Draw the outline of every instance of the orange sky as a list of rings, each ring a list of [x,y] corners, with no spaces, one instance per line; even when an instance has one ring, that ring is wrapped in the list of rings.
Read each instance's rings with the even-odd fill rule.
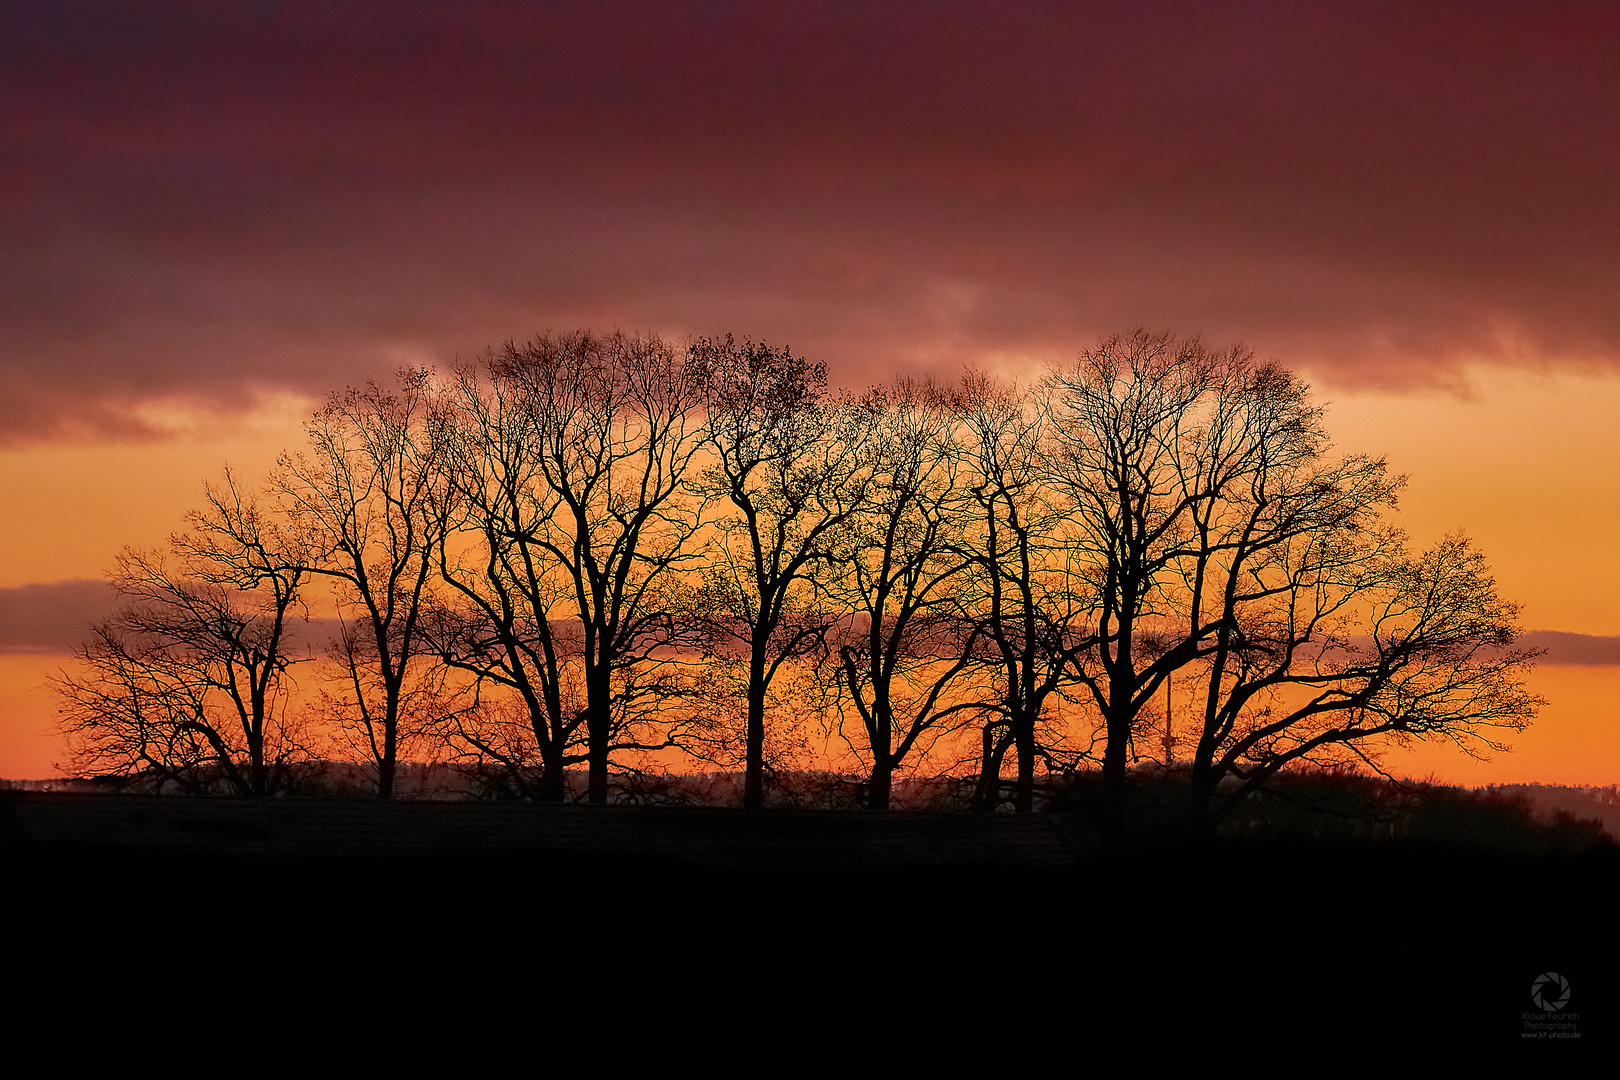
[[[1475,536],[1530,628],[1620,636],[1616,558],[1620,383],[1620,8],[1599,2],[1199,3],[1004,4],[942,0],[921,20],[906,6],[839,0],[794,8],[719,0],[688,4],[474,0],[454,6],[85,3],[0,6],[0,515],[0,589],[99,576],[121,545],[158,543],[226,460],[254,479],[298,436],[298,419],[328,391],[419,362],[446,364],[512,337],[581,326],[760,338],[828,363],[835,386],[914,372],[951,378],[967,363],[1025,372],[1133,326],[1245,344],[1311,378],[1342,449],[1383,453],[1412,477],[1404,518],[1419,544],[1461,527]],[[1611,689],[1620,667],[1564,667],[1535,676],[1552,705],[1515,755],[1484,767],[1436,749],[1408,767],[1464,781],[1620,782]],[[54,661],[0,647],[0,776],[38,775],[49,768],[50,699],[35,689]]]
[[[1592,569],[1620,563],[1620,475],[1592,464],[1620,460],[1620,429],[1605,420],[1620,413],[1620,377],[1480,370],[1459,390],[1327,392],[1330,426],[1341,450],[1381,452],[1412,478],[1400,515],[1417,546],[1432,542],[1454,528],[1469,531],[1489,557],[1503,593],[1524,605],[1524,627],[1604,635],[1620,634],[1620,580]],[[0,451],[0,502],[17,511],[0,534],[0,588],[101,575],[120,546],[158,544],[198,500],[202,484],[228,462],[245,477],[262,477],[283,447],[296,446],[306,402],[286,397],[266,403],[246,424],[222,432],[173,412],[183,431],[172,440],[139,444],[37,445]],[[1543,666],[1531,685],[1551,702],[1534,729],[1514,739],[1515,753],[1478,763],[1446,744],[1390,754],[1389,766],[1403,773],[1471,784],[1524,782],[1606,784],[1620,782],[1620,667]],[[0,777],[48,776],[61,748],[51,731],[53,700],[41,685],[67,658],[55,655],[0,655]]]

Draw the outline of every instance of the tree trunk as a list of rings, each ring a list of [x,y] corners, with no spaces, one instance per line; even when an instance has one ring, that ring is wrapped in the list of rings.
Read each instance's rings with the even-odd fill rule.
[[[399,686],[396,681],[387,686],[386,713],[383,719],[384,739],[382,759],[379,763],[378,798],[384,800],[392,799],[394,793],[398,746]]]
[[[252,794],[261,797],[268,795],[268,771],[266,767],[262,734],[257,734],[249,739],[249,757],[250,783]]]
[[[765,682],[764,643],[756,643],[751,660],[747,724],[745,734],[745,782],[743,806],[745,810],[760,810],[763,806],[763,746],[765,734],[764,704]]]
[[[745,810],[757,810],[763,807],[763,753],[764,727],[762,695],[751,692],[749,698],[749,713],[747,721],[744,800],[743,805]]]
[[[1184,825],[1189,838],[1199,840],[1207,839],[1213,836],[1217,820],[1212,806],[1218,784],[1214,767],[1212,749],[1202,738],[1193,760]]]
[[[609,750],[607,732],[598,732],[596,724],[591,724],[589,732],[588,763],[588,802],[592,805],[606,805],[608,801],[609,763]]]
[[[1014,789],[1014,809],[1017,814],[1031,814],[1033,807],[1035,746],[1033,717],[1019,717],[1017,723],[1016,740],[1017,758],[1017,777]]]
[[[974,812],[987,813],[993,812],[1000,798],[1000,772],[1005,753],[1010,744],[1010,736],[995,737],[993,725],[987,723],[982,731],[981,766],[974,793],[969,806]]]
[[[541,743],[542,767],[541,777],[536,789],[536,800],[541,803],[560,804],[566,800],[566,775],[563,763],[563,756],[560,746],[553,746],[548,743]]]
[[[1126,824],[1126,788],[1131,730],[1128,694],[1122,695],[1116,691],[1105,719],[1107,735],[1102,774],[1103,782],[1103,815],[1101,825],[1105,841],[1116,841],[1123,837]],[[1118,700],[1122,696],[1126,699],[1123,704]]]
[[[886,811],[890,807],[892,787],[893,765],[891,755],[885,751],[874,755],[874,768],[869,782],[868,799],[868,809]]]
[[[1103,764],[1102,776],[1108,791],[1122,791],[1126,779],[1128,762],[1128,748],[1130,737],[1130,723],[1121,720],[1117,715],[1110,715],[1106,724],[1108,735]]]
[[[387,739],[388,746],[382,760],[378,762],[378,798],[384,800],[392,799],[395,781],[396,764],[392,750],[392,739]]]
[[[608,801],[610,752],[612,731],[612,699],[611,672],[606,662],[597,662],[592,669],[587,669],[587,715],[586,719],[588,780],[587,785],[587,799],[590,805],[606,805]]]

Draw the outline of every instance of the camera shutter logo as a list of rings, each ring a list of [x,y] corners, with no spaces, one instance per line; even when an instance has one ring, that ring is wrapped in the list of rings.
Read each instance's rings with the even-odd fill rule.
[[[1531,987],[1531,996],[1534,1003],[1543,1010],[1549,1012],[1558,1011],[1568,1004],[1571,992],[1568,980],[1556,972],[1547,972],[1536,978]]]

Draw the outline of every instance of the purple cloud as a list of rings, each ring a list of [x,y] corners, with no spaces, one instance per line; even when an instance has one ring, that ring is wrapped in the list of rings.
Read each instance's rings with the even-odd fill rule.
[[[837,379],[958,366],[997,355],[1066,356],[1101,334],[1138,325],[1242,341],[1340,386],[1448,382],[1471,356],[1507,363],[1612,365],[1620,354],[1620,66],[1620,10],[1591,4],[949,4],[930,6],[588,3],[529,5],[12,4],[0,13],[0,323],[0,440],[149,436],[130,406],[151,397],[187,396],[227,411],[247,408],[257,390],[321,391],[386,371],[403,358],[463,356],[499,339],[577,325],[763,337],[828,360]]]

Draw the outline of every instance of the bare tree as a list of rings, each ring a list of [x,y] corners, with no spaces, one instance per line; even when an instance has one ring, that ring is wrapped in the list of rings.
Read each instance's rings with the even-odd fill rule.
[[[1482,556],[1457,534],[1418,556],[1325,538],[1302,542],[1262,560],[1244,558],[1247,583],[1222,597],[1233,617],[1197,671],[1190,819],[1206,830],[1281,769],[1298,762],[1321,766],[1375,763],[1378,745],[1441,737],[1474,754],[1503,749],[1500,733],[1525,729],[1543,700],[1525,690],[1524,680],[1537,653],[1514,648],[1518,608],[1497,595]]]
[[[1535,708],[1521,681],[1529,655],[1512,651],[1514,607],[1498,599],[1478,557],[1459,539],[1414,560],[1406,554],[1404,536],[1385,521],[1402,483],[1379,458],[1331,458],[1321,416],[1300,380],[1238,348],[1214,353],[1195,341],[1136,334],[1106,341],[1048,383],[1054,484],[1071,498],[1075,541],[1091,565],[1098,642],[1074,668],[1102,716],[1107,736],[1103,776],[1115,792],[1124,781],[1133,736],[1149,703],[1174,673],[1194,688],[1192,817],[1207,827],[1228,777],[1245,790],[1294,761],[1324,762],[1371,750],[1373,737],[1443,735],[1467,741],[1489,726],[1521,727]]]
[[[748,669],[744,685],[744,807],[752,810],[763,806],[767,700],[772,683],[786,667],[822,649],[836,617],[822,610],[814,575],[825,566],[837,531],[858,512],[869,489],[868,451],[859,413],[826,394],[826,367],[762,343],[738,342],[731,337],[698,341],[691,349],[693,367],[702,374],[706,392],[708,442],[715,458],[701,479],[704,496],[726,501],[731,512],[719,520],[707,589],[712,627],[721,655],[739,652]]]
[[[446,399],[449,476],[463,509],[439,542],[438,569],[459,603],[444,610],[434,628],[435,646],[446,663],[474,674],[481,693],[486,683],[502,689],[521,704],[486,699],[464,715],[459,735],[483,761],[495,761],[518,790],[550,803],[566,798],[566,766],[585,760],[581,736],[586,714],[579,674],[583,661],[583,637],[578,619],[570,619],[572,590],[542,540],[563,500],[546,478],[541,404],[523,378],[517,347],[509,345],[502,357],[489,357],[481,367],[459,369]]]
[[[442,442],[432,410],[431,373],[422,369],[400,372],[398,394],[373,384],[334,395],[306,425],[310,453],[284,455],[273,478],[281,506],[309,556],[306,570],[332,583],[343,629],[331,652],[339,673],[329,699],[333,716],[370,758],[376,769],[378,797],[391,798],[401,753],[445,718],[441,678],[423,669],[425,617],[431,606],[430,582],[436,553],[451,510],[442,462]]]
[[[854,617],[837,639],[836,670],[845,699],[860,721],[860,740],[850,745],[871,763],[866,803],[873,809],[888,809],[894,775],[904,762],[971,718],[980,706],[961,686],[975,669],[974,627],[958,618],[959,586],[973,562],[963,551],[963,530],[973,511],[961,448],[955,438],[955,414],[948,396],[932,385],[905,382],[871,389],[858,406],[868,414],[863,429],[871,433],[872,480],[868,498],[834,535],[829,561],[828,590]]]
[[[110,579],[127,604],[76,653],[83,670],[52,680],[63,700],[62,723],[75,769],[97,773],[142,774],[192,790],[211,790],[221,782],[238,794],[264,796],[281,787],[304,752],[291,712],[290,624],[303,610],[301,560],[279,528],[239,487],[228,470],[222,487],[207,489],[207,507],[187,515],[189,530],[169,537],[168,552],[123,550]]]
[[[973,801],[981,809],[990,809],[998,801],[1003,755],[1011,748],[1017,760],[1012,804],[1020,814],[1032,811],[1037,761],[1045,754],[1051,764],[1051,745],[1043,745],[1042,729],[1071,679],[1074,659],[1094,643],[1092,616],[1093,583],[1067,537],[1069,504],[1056,500],[1043,471],[1045,419],[1029,395],[996,383],[983,373],[969,373],[963,378],[958,405],[967,450],[975,524],[962,543],[973,570],[959,617],[972,628],[973,652],[985,669],[989,691],[980,701],[987,718],[981,751],[980,786]]]
[[[678,352],[660,339],[580,332],[513,345],[485,358],[485,378],[472,368],[459,373],[454,390],[454,484],[465,509],[455,551],[441,542],[439,568],[471,616],[445,658],[520,699],[541,765],[538,797],[562,799],[565,766],[583,757],[588,766],[588,799],[607,801],[610,757],[617,751],[654,751],[679,741],[678,705],[696,689],[686,641],[688,595],[677,576],[691,561],[702,508],[684,486],[700,442],[701,390]],[[481,752],[517,768],[527,752],[523,744],[503,744],[470,729],[464,733]]]
[[[1078,670],[1102,716],[1105,731],[1104,776],[1113,787],[1123,782],[1135,723],[1168,674],[1198,657],[1204,638],[1203,625],[1180,638],[1178,649],[1165,646],[1161,638],[1173,601],[1163,594],[1163,582],[1180,570],[1187,543],[1209,519],[1213,494],[1241,484],[1251,463],[1220,441],[1240,423],[1237,397],[1218,393],[1223,373],[1243,363],[1239,353],[1216,357],[1196,342],[1138,335],[1110,340],[1083,354],[1075,370],[1056,375],[1045,388],[1052,467],[1042,479],[1065,492],[1073,506],[1069,531],[1089,578],[1098,645]],[[1201,621],[1207,584],[1200,575],[1195,557],[1186,617]]]

